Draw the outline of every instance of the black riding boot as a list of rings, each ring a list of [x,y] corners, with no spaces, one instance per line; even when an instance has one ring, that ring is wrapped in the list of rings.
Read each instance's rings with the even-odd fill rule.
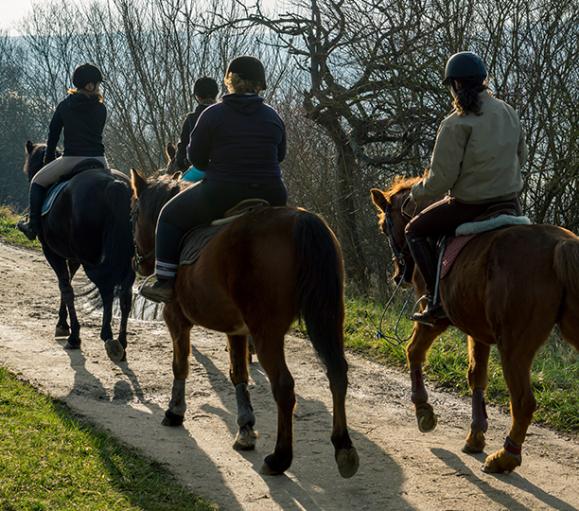
[[[424,278],[427,289],[427,294],[420,299],[427,300],[427,306],[423,311],[415,313],[411,318],[412,320],[429,325],[431,325],[438,320],[446,317],[444,310],[438,301],[435,292],[437,273],[437,265],[436,254],[432,247],[431,243],[425,238],[414,238],[408,237],[407,242],[411,253]]]
[[[28,222],[21,221],[17,224],[17,228],[24,233],[27,238],[32,241],[37,237],[40,231],[41,216],[41,212],[46,192],[45,188],[35,183],[32,183],[29,192],[29,218]]]

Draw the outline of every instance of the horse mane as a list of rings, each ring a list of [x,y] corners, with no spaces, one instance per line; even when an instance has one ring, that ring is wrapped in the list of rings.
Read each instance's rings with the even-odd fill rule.
[[[139,198],[139,201],[142,206],[142,210],[146,213],[148,219],[155,226],[161,210],[166,203],[185,188],[189,185],[189,183],[174,179],[172,176],[164,174],[156,174],[147,180],[148,184]]]
[[[406,177],[398,175],[394,177],[394,179],[389,188],[383,191],[383,195],[388,202],[391,202],[392,198],[399,193],[410,189],[414,185],[423,179],[425,176]]]

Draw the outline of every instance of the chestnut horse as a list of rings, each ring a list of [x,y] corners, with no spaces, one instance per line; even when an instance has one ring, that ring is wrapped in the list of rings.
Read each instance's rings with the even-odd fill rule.
[[[415,323],[412,337],[407,347],[407,355],[412,381],[412,396],[420,431],[434,430],[436,419],[422,378],[422,365],[434,340],[452,324],[467,334],[469,359],[468,380],[472,393],[472,422],[463,451],[478,453],[484,450],[487,425],[484,396],[488,381],[487,366],[491,344],[496,344],[500,354],[503,371],[509,391],[512,425],[503,448],[486,457],[483,470],[496,473],[511,471],[522,463],[521,448],[536,405],[531,386],[530,371],[534,355],[548,337],[554,325],[558,324],[564,339],[579,350],[579,238],[569,230],[549,225],[523,225],[504,228],[479,235],[471,240],[459,255],[449,273],[440,283],[441,301],[449,319],[438,321],[432,326]],[[410,218],[405,206],[414,207],[409,188],[421,178],[397,178],[387,191],[371,189],[372,198],[380,213],[380,225],[387,236],[397,259],[401,264],[410,257],[405,240],[404,229]],[[418,296],[425,294],[425,286],[420,272],[415,268],[412,281]],[[404,270],[395,262],[398,279]]]
[[[343,263],[338,241],[322,219],[303,210],[286,207],[267,208],[246,214],[224,227],[205,247],[196,263],[179,267],[176,279],[174,300],[164,307],[164,317],[173,341],[173,383],[172,396],[163,424],[174,427],[182,424],[185,410],[185,380],[189,372],[190,332],[194,324],[227,334],[230,360],[230,378],[236,390],[239,430],[233,447],[244,451],[255,447],[254,416],[248,392],[248,334],[253,336],[258,358],[270,381],[278,412],[278,434],[274,452],[267,456],[262,471],[267,474],[281,474],[291,465],[293,454],[293,411],[295,404],[294,381],[286,364],[284,353],[284,336],[298,315],[304,318],[312,344],[326,367],[333,399],[333,428],[331,437],[340,474],[344,477],[352,477],[358,469],[358,456],[349,436],[346,418],[347,364],[344,356],[343,335],[344,304],[343,299]],[[134,170],[131,174],[134,204],[132,212],[138,271],[145,275],[153,274],[154,264],[155,226],[163,205],[189,184],[179,180],[179,174],[147,180]]]

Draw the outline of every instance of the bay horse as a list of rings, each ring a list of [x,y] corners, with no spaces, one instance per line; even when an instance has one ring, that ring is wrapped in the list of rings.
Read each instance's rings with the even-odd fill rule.
[[[268,376],[277,405],[278,433],[274,452],[265,458],[262,472],[270,475],[281,474],[289,468],[293,457],[293,412],[295,404],[294,381],[285,361],[284,337],[297,316],[303,317],[312,343],[327,370],[333,401],[333,426],[331,438],[339,471],[344,478],[356,474],[359,462],[348,432],[345,405],[348,382],[343,337],[344,304],[343,299],[343,263],[339,243],[330,229],[320,217],[300,209],[285,207],[267,207],[242,216],[224,227],[204,248],[195,264],[180,266],[177,271],[174,300],[164,306],[164,317],[173,341],[173,379],[172,396],[162,424],[169,426],[181,426],[186,408],[185,383],[189,371],[190,333],[193,324],[227,334],[230,362],[230,378],[236,392],[239,430],[233,447],[241,451],[255,448],[254,415],[248,390],[248,335],[253,336],[258,359]],[[189,184],[179,180],[180,173],[148,180],[132,169],[133,205],[132,213],[136,251],[136,266],[140,274],[151,275],[154,270],[155,226],[163,205]]]
[[[100,335],[109,358],[115,362],[120,362],[126,358],[128,316],[131,308],[132,290],[135,274],[131,264],[134,249],[130,221],[130,206],[131,196],[129,179],[118,171],[110,172],[85,170],[73,176],[66,187],[56,198],[50,211],[42,217],[39,238],[45,257],[57,276],[61,297],[58,323],[54,334],[58,337],[68,336],[65,349],[79,349],[81,344],[80,329],[74,302],[74,292],[70,282],[81,264],[87,276],[97,287],[103,302],[103,315]],[[46,146],[28,141],[25,147],[25,159],[24,170],[29,182],[42,167]],[[119,297],[121,314],[120,328],[118,339],[114,339],[111,326],[113,301],[116,290]],[[70,318],[70,327],[67,321],[67,312]]]
[[[485,433],[488,426],[484,397],[488,381],[487,368],[491,345],[496,344],[500,354],[503,373],[509,390],[512,425],[503,448],[486,457],[482,470],[493,473],[510,472],[522,463],[521,449],[536,405],[531,386],[530,371],[535,353],[547,339],[555,323],[559,326],[563,338],[579,350],[579,237],[564,228],[550,225],[517,225],[477,235],[462,249],[449,273],[440,283],[440,297],[448,318],[436,322],[431,326],[415,323],[412,336],[406,350],[412,385],[412,397],[420,430],[426,432],[435,429],[436,419],[423,381],[422,368],[427,352],[434,340],[452,324],[468,335],[468,380],[472,393],[472,421],[463,451],[471,453],[482,452],[485,446]],[[388,238],[395,256],[395,277],[400,280],[407,269],[401,267],[412,265],[403,230],[411,218],[406,209],[417,208],[410,195],[410,188],[422,178],[397,178],[388,190],[371,189],[372,199],[379,211],[379,224]],[[411,280],[418,297],[427,291],[420,271],[415,267]]]

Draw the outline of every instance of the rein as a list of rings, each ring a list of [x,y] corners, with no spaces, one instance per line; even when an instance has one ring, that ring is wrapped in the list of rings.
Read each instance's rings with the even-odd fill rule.
[[[392,216],[392,211],[399,211],[403,218],[409,221],[413,218],[414,214],[407,213],[406,209],[409,203],[412,199],[410,193],[404,200],[400,208],[393,208],[389,201],[384,211],[385,217],[385,232],[391,250],[397,263],[400,272],[402,276],[397,283],[395,288],[385,305],[379,322],[377,326],[376,337],[384,340],[395,346],[398,346],[408,341],[412,334],[403,337],[400,332],[400,324],[412,296],[412,290],[408,290],[406,294],[395,324],[393,335],[388,334],[383,332],[383,324],[385,317],[401,287],[407,270],[406,265],[406,259],[403,253],[406,243],[400,248],[396,242],[394,235],[394,226]]]
[[[137,270],[141,265],[142,263],[155,257],[155,252],[154,248],[144,254],[141,253],[137,244],[136,239],[135,233],[139,211],[139,201],[137,200],[134,205],[131,212],[131,225],[133,238],[134,252],[134,259]]]

